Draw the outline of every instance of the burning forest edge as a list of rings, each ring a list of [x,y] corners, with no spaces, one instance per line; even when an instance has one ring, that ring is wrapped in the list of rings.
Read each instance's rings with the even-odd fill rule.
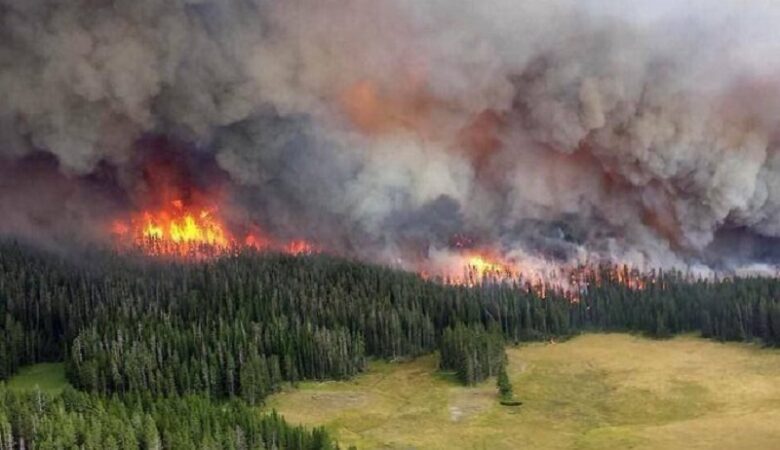
[[[183,144],[160,137],[145,140],[134,170],[130,189],[111,201],[116,204],[94,219],[86,239],[78,239],[82,246],[106,246],[121,254],[132,253],[163,259],[175,259],[181,262],[204,260],[248,251],[296,254],[325,253],[389,266],[417,273],[425,278],[449,284],[475,285],[484,282],[516,282],[534,289],[543,297],[547,291],[557,291],[575,300],[605,273],[608,266],[613,278],[633,289],[640,289],[654,280],[654,273],[664,271],[681,272],[689,281],[701,278],[717,279],[738,276],[777,276],[777,265],[758,262],[720,267],[692,261],[684,264],[649,266],[648,260],[640,258],[638,264],[615,256],[599,256],[599,252],[586,252],[578,257],[560,255],[543,248],[529,250],[506,244],[491,234],[483,235],[457,228],[443,236],[399,240],[393,252],[375,244],[371,238],[359,233],[347,243],[326,233],[280,228],[261,217],[247,214],[248,206],[240,199],[245,192],[231,182],[210,156],[196,158],[180,148]],[[68,180],[66,191],[85,184],[111,192],[119,174],[109,167],[106,174],[96,180],[79,176]],[[21,162],[18,170],[44,173],[52,169],[50,158],[39,155]],[[19,235],[21,239],[37,243],[42,236],[31,228],[26,232],[0,229],[0,234]],[[49,247],[58,247],[66,253],[79,244],[42,240]]]
[[[116,239],[114,249],[119,254],[133,254],[145,257],[188,263],[231,257],[243,253],[278,253],[296,256],[330,253],[325,249],[302,239],[279,243],[257,231],[239,240],[235,239],[219,221],[216,209],[193,211],[183,208],[181,200],[173,200],[170,209],[154,213],[146,212],[134,216],[130,222],[114,221],[112,231]],[[434,267],[430,261],[414,264],[422,278],[445,284],[470,286],[507,283],[522,286],[544,298],[550,293],[576,301],[591,288],[604,284],[618,284],[632,290],[642,290],[657,283],[663,283],[664,270],[660,268],[643,271],[624,264],[581,264],[577,266],[549,263],[541,270],[538,263],[532,266],[504,258],[494,251],[473,249],[457,249],[446,266]],[[675,279],[693,282],[709,279],[713,281],[738,276],[734,273],[706,274],[669,270]]]
[[[280,240],[263,231],[258,224],[229,226],[221,216],[219,205],[225,194],[208,194],[185,180],[191,178],[179,169],[172,169],[165,164],[145,166],[146,180],[154,193],[147,209],[122,214],[123,218],[112,220],[109,227],[115,251],[119,253],[133,253],[156,258],[192,262],[223,257],[243,252],[276,252],[294,255],[318,253],[337,253],[304,239]],[[422,277],[449,284],[474,285],[485,282],[515,282],[534,290],[543,297],[550,291],[569,296],[573,301],[606,273],[611,272],[610,278],[618,280],[633,289],[641,289],[653,276],[646,277],[636,269],[614,264],[606,271],[607,264],[574,266],[542,261],[537,258],[534,264],[507,258],[497,251],[487,248],[479,248],[471,238],[461,233],[452,237],[445,257],[434,261],[430,256],[408,263],[400,263],[400,268],[418,272]],[[241,234],[234,232],[234,228],[241,230]]]
[[[110,236],[109,247],[119,254],[133,254],[154,259],[191,263],[228,257],[243,253],[279,253],[293,255],[323,254],[366,260],[362,253],[329,247],[307,238],[279,238],[265,231],[260,223],[236,219],[223,211],[225,205],[231,205],[230,197],[231,191],[218,182],[206,186],[195,182],[196,176],[189,164],[180,164],[185,154],[170,150],[170,143],[162,143],[164,150],[142,160],[142,172],[145,188],[133,211],[120,213],[101,228],[101,232]],[[442,248],[413,248],[402,257],[390,260],[381,257],[377,263],[419,274],[422,278],[445,284],[471,286],[487,283],[499,284],[506,283],[521,286],[543,298],[551,294],[577,301],[589,289],[604,283],[617,283],[636,291],[661,281],[664,268],[644,270],[610,260],[596,262],[558,261],[522,252],[504,252],[494,245],[461,232],[453,234]],[[734,271],[717,272],[707,268],[695,270],[668,269],[676,278],[694,282],[706,278],[714,280],[736,276]],[[771,276],[766,267],[757,274]]]

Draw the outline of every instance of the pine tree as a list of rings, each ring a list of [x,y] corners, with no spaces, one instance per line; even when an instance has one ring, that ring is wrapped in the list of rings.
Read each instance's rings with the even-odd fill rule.
[[[506,368],[506,362],[504,361],[500,366],[497,378],[497,386],[500,399],[507,401],[513,399],[513,388],[508,376]]]
[[[159,433],[154,421],[151,416],[147,415],[144,419],[143,424],[142,436],[141,440],[143,450],[160,450],[162,446]]]

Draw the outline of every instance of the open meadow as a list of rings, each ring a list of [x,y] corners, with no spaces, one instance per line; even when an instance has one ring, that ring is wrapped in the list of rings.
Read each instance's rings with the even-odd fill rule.
[[[346,382],[305,383],[270,398],[267,409],[276,408],[289,422],[326,426],[343,445],[356,445],[360,448],[477,449],[780,449],[780,351],[744,344],[724,344],[688,336],[665,340],[654,340],[623,334],[584,334],[566,342],[529,344],[508,349],[510,378],[522,407],[499,406],[494,379],[473,388],[460,387],[450,376],[438,372],[435,355],[403,363],[372,362],[367,373]]]

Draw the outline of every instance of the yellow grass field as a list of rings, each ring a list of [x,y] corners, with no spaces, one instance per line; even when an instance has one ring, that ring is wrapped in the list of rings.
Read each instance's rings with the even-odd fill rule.
[[[688,336],[662,341],[621,334],[586,334],[563,343],[541,343],[507,349],[510,361],[509,372],[517,397],[525,403],[519,407],[499,406],[493,379],[476,388],[459,387],[451,378],[437,372],[435,355],[404,363],[372,363],[366,374],[347,382],[306,383],[271,398],[267,407],[277,409],[289,422],[327,426],[344,446],[355,445],[362,449],[677,449],[780,449],[780,352],[745,344],[722,344]]]

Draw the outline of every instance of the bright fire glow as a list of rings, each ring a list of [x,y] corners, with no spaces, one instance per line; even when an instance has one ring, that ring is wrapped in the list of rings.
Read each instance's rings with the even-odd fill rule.
[[[467,267],[474,270],[478,275],[483,276],[505,272],[509,271],[509,268],[503,264],[499,262],[487,259],[484,255],[474,255],[467,258]]]
[[[451,284],[474,285],[484,280],[503,280],[515,278],[521,273],[518,266],[495,252],[487,250],[469,249],[451,249],[453,250],[436,252],[430,256],[430,261],[423,262],[423,275],[427,277],[432,276]]]
[[[171,201],[164,207],[131,215],[128,221],[115,221],[112,227],[114,234],[124,243],[130,243],[151,254],[183,255],[201,253],[207,250],[211,252],[224,252],[233,245],[234,239],[216,215],[217,209],[202,207],[188,207],[180,198]]]
[[[230,239],[222,224],[214,218],[211,211],[204,209],[197,211],[186,211],[181,200],[174,200],[172,204],[172,208],[154,213],[144,213],[144,224],[142,232],[143,237],[181,244],[208,245],[220,247],[225,247],[230,243]]]
[[[283,241],[275,240],[255,226],[249,227],[251,231],[238,238],[220,217],[216,206],[190,205],[181,199],[175,199],[158,208],[131,214],[127,219],[114,221],[111,230],[122,248],[133,247],[148,255],[201,259],[225,254],[246,248],[262,251],[273,251],[291,254],[308,254],[321,251],[320,247],[306,240],[298,239]],[[591,283],[615,282],[634,290],[644,290],[647,282],[637,270],[630,270],[625,266],[612,266],[608,271],[601,271],[592,266],[564,267],[529,257],[508,256],[498,251],[484,248],[474,248],[472,240],[459,238],[451,243],[454,248],[436,253],[415,269],[426,278],[432,276],[448,284],[474,286],[484,282],[519,282],[543,298],[553,291],[576,301],[580,293]]]
[[[623,265],[608,265],[590,264],[586,262],[569,264],[541,259],[521,252],[511,252],[506,254],[494,249],[475,247],[472,239],[458,237],[450,242],[450,249],[432,251],[427,261],[422,261],[418,269],[424,277],[436,279],[448,284],[471,286],[476,286],[483,282],[501,282],[518,283],[543,298],[554,292],[576,302],[583,293],[595,286],[612,283],[634,290],[646,289],[648,283],[654,283],[654,278],[642,274],[639,270]]]
[[[195,207],[187,205],[184,201],[177,199],[169,202],[165,207],[133,214],[126,220],[116,220],[112,225],[112,231],[119,244],[124,247],[131,246],[146,254],[156,256],[174,256],[201,259],[205,257],[216,256],[245,248],[260,250],[276,251],[292,254],[311,253],[317,251],[317,247],[307,241],[300,239],[279,243],[266,236],[255,228],[242,239],[237,239],[220,218],[216,207]]]

